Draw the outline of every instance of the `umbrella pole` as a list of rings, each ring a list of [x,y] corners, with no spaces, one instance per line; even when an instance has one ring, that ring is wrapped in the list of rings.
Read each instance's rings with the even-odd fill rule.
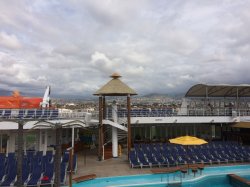
[[[189,176],[189,163],[187,163],[187,172]],[[188,156],[188,151],[189,147],[187,144],[186,152],[187,150],[187,154]]]

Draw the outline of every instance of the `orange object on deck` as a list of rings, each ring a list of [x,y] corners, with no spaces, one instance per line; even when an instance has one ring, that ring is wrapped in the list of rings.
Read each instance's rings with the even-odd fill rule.
[[[41,103],[43,100],[43,98],[35,97],[25,97],[21,96],[19,92],[18,91],[14,91],[12,95],[13,96],[0,96],[0,108],[3,109],[21,109],[19,108],[25,109],[36,108],[40,108]]]

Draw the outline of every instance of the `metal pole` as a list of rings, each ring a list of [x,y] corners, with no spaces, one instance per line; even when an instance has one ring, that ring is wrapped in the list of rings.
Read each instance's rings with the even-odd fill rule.
[[[127,152],[128,156],[129,159],[129,155],[131,147],[131,123],[130,119],[131,111],[130,99],[130,95],[128,95],[127,98],[127,112],[128,110],[127,115],[127,121],[128,127],[127,125],[128,133],[127,141],[128,143],[128,154]]]

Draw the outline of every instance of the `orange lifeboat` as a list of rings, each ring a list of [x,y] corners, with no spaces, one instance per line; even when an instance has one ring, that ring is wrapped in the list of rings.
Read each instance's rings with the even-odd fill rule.
[[[14,91],[12,95],[13,96],[0,96],[0,108],[3,109],[21,109],[19,108],[25,109],[36,108],[40,108],[41,104],[41,103],[43,100],[43,98],[35,97],[25,97],[21,96],[19,92],[18,91]]]

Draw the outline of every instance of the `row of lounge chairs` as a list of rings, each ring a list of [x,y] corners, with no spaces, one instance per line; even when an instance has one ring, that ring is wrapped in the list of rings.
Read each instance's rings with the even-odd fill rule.
[[[38,152],[27,152],[27,154],[23,156],[22,169],[22,176],[23,186],[39,186],[44,185],[49,186],[53,186],[54,182],[54,154],[50,151],[47,152],[46,155],[42,155],[42,152]],[[17,182],[17,161],[15,153],[8,153],[8,155],[0,154],[0,186],[15,186]],[[66,181],[66,175],[67,171],[70,171],[69,164],[69,153],[65,152],[61,159],[61,172],[60,170],[61,185],[64,185]],[[77,157],[78,156],[74,155],[73,160],[73,172],[76,172],[77,168]]]
[[[134,150],[131,151],[129,155],[130,166],[133,168],[136,167],[149,167],[158,166],[156,167],[166,166],[168,167],[189,164],[214,164],[242,162],[250,162],[250,146],[243,146],[233,142],[212,142],[204,145],[190,146],[185,146],[173,144],[166,143],[144,144],[134,144]]]
[[[0,110],[0,118],[7,119],[11,118],[11,119],[15,118],[16,119],[30,119],[34,118],[39,119],[51,119],[58,118],[59,116],[59,111],[56,109],[48,110],[50,109],[31,109],[23,110],[25,109],[15,110],[6,109],[4,110]]]

